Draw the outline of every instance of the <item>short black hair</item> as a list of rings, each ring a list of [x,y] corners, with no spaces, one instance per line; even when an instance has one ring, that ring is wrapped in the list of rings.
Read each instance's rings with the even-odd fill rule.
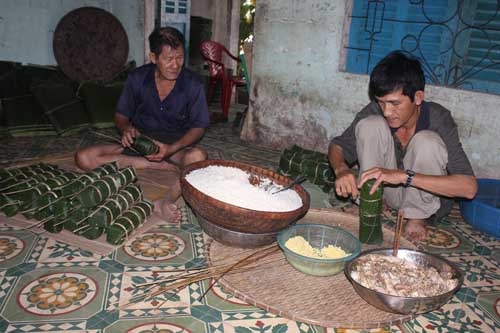
[[[419,90],[424,91],[425,85],[425,78],[420,61],[400,51],[393,51],[384,57],[374,68],[370,76],[369,89],[369,96],[372,101],[376,100],[376,97],[381,97],[401,89],[404,96],[408,96],[413,103],[415,94]]]
[[[149,43],[150,51],[157,56],[161,54],[163,46],[169,46],[175,49],[179,47],[184,48],[184,37],[182,33],[178,30],[172,27],[162,27],[154,30],[149,36]]]

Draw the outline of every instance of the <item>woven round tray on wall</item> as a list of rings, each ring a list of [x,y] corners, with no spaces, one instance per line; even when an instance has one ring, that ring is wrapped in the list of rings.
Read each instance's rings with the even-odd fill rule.
[[[119,20],[114,16],[103,9],[92,7],[81,7],[68,13],[59,21],[54,32],[53,45],[54,55],[58,64],[63,72],[70,78],[78,82],[93,81],[108,81],[116,77],[123,68],[128,58],[129,46],[127,34]]]

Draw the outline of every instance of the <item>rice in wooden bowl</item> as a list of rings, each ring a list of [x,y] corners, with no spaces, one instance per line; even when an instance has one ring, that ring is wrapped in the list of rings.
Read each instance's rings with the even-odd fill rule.
[[[294,185],[290,190],[272,194],[272,190],[281,188],[291,183],[291,179],[271,170],[240,162],[225,160],[206,160],[191,164],[184,168],[181,175],[181,186],[183,196],[196,215],[224,228],[231,231],[254,234],[258,234],[278,232],[297,220],[305,214],[309,208],[310,202],[310,197],[307,191],[299,184]],[[214,167],[230,171],[242,171],[248,175],[248,183],[257,188],[262,187],[264,192],[267,186],[267,202],[261,202],[259,207],[247,208],[233,204],[218,199],[197,188],[198,184],[192,184],[191,177],[197,172],[205,171]],[[250,205],[250,198],[245,198],[246,193],[239,193],[239,185],[222,189],[225,179],[220,180],[221,176],[216,177],[208,172],[200,176],[210,183],[204,185],[224,193],[228,199],[234,198]],[[282,209],[277,208],[272,211],[266,210],[269,204],[279,200],[283,195],[296,195],[299,201],[295,208],[287,210],[286,206]],[[288,191],[294,192],[287,194]],[[246,186],[244,183],[241,187]]]

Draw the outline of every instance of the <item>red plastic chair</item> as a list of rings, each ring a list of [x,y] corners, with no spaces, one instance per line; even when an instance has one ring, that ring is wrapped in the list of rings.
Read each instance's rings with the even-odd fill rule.
[[[238,86],[246,86],[245,78],[234,76],[228,73],[228,71],[224,63],[224,57],[227,56],[240,63],[240,59],[229,52],[224,46],[217,42],[209,40],[210,41],[205,41],[200,44],[200,53],[207,63],[209,71],[209,79],[207,95],[208,102],[210,101],[214,90],[218,82],[221,82],[222,91],[221,96],[221,103],[223,116],[227,119],[228,118],[229,110],[233,89]]]

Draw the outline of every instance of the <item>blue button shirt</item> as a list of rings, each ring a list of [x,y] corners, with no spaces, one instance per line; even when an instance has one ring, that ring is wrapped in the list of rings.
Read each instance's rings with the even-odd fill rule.
[[[117,104],[117,112],[129,118],[135,127],[142,133],[163,133],[167,136],[181,138],[190,128],[207,128],[209,124],[209,116],[205,93],[204,83],[198,75],[186,68],[181,71],[173,89],[165,99],[161,101],[157,91],[154,77],[156,65],[148,64],[140,67],[130,73],[125,83],[124,89]]]

